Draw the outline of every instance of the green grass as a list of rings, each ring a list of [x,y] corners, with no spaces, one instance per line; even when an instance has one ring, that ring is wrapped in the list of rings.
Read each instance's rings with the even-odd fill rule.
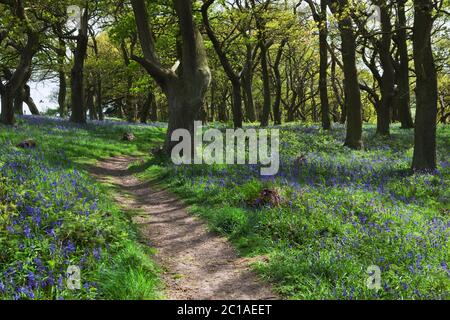
[[[409,171],[413,148],[413,132],[393,126],[391,139],[374,138],[374,125],[364,125],[365,151],[353,151],[343,147],[345,128],[337,125],[331,133],[323,132],[315,126],[294,124],[281,126],[281,172],[276,178],[261,178],[256,169],[246,166],[174,166],[166,159],[148,157],[150,147],[163,141],[164,129],[160,128],[120,125],[71,127],[63,123],[21,122],[17,128],[0,127],[1,165],[15,161],[25,166],[18,173],[8,176],[2,192],[12,196],[14,189],[22,191],[19,200],[30,199],[25,193],[42,193],[44,199],[53,197],[51,185],[59,176],[74,175],[74,168],[82,172],[75,175],[80,183],[76,188],[70,187],[70,178],[55,195],[77,202],[77,191],[82,190],[88,200],[85,206],[61,210],[57,205],[49,211],[51,219],[66,218],[62,228],[57,230],[58,236],[77,242],[77,250],[67,260],[48,257],[49,237],[36,231],[45,239],[29,240],[22,229],[13,237],[5,233],[10,217],[24,209],[22,205],[9,200],[0,202],[0,248],[11,248],[0,256],[0,272],[18,260],[24,264],[16,279],[19,288],[27,285],[27,272],[38,268],[33,260],[35,252],[45,252],[43,256],[56,272],[62,273],[68,262],[78,264],[85,249],[90,249],[84,276],[91,285],[77,293],[59,289],[56,284],[49,290],[35,290],[35,298],[102,299],[152,299],[160,297],[159,271],[151,260],[152,253],[142,244],[129,218],[134,212],[124,212],[111,202],[113,189],[109,184],[99,185],[84,173],[85,168],[100,159],[120,154],[147,156],[146,162],[136,164],[131,168],[138,177],[169,187],[189,204],[191,212],[203,218],[212,230],[228,237],[243,256],[267,256],[253,266],[261,277],[272,283],[281,296],[293,299],[448,299],[450,290],[449,255],[450,168],[449,163],[450,127],[440,126],[438,130],[438,173],[415,176]],[[255,207],[253,203],[263,188],[277,189],[284,201],[280,207]],[[380,266],[382,289],[376,290],[367,288],[367,268],[372,265]],[[19,151],[13,145],[30,136],[38,141],[38,150]],[[78,212],[95,201],[98,207],[91,213],[92,221],[80,223]],[[138,139],[133,142],[121,142],[122,134],[131,129]],[[296,167],[293,160],[303,154],[307,160],[303,167]],[[103,248],[101,259],[94,259],[91,251],[99,246]],[[48,181],[42,181],[42,172],[49,168],[51,172],[46,174]],[[26,249],[18,255],[16,247],[24,243]],[[0,294],[0,298],[12,298],[15,292]],[[21,228],[33,221],[31,216],[25,219]],[[21,291],[20,298],[29,298],[29,293]],[[25,177],[26,183],[19,184],[21,175]],[[18,153],[12,158],[5,155]]]
[[[393,125],[391,139],[374,138],[374,126],[366,125],[364,129],[365,151],[354,151],[343,147],[345,128],[337,125],[331,133],[323,132],[314,125],[292,125],[282,126],[281,139],[281,173],[274,179],[262,179],[252,167],[232,166],[173,166],[151,159],[135,171],[146,170],[139,175],[143,179],[158,179],[191,205],[191,211],[207,221],[211,229],[228,237],[244,256],[269,256],[268,263],[260,262],[254,266],[262,278],[273,283],[277,291],[288,299],[450,299],[449,243],[450,173],[449,155],[450,145],[450,128],[441,126],[438,130],[438,149],[439,171],[432,175],[414,175],[409,171],[413,147],[413,130],[402,130]],[[251,204],[263,188],[277,189],[285,201],[280,207],[255,207]],[[381,290],[367,288],[367,267],[377,265],[381,270]],[[300,155],[306,155],[307,162],[300,168],[295,167],[294,160]]]
[[[162,285],[159,277],[160,271],[152,260],[153,251],[143,244],[131,219],[132,212],[124,212],[113,200],[113,185],[97,183],[86,173],[86,169],[100,159],[120,154],[143,155],[164,137],[164,129],[149,127],[122,125],[110,126],[73,126],[66,122],[50,121],[39,118],[33,118],[20,122],[17,127],[0,127],[0,165],[3,169],[0,176],[0,299],[162,299]],[[81,266],[81,290],[69,290],[65,284],[68,265]],[[36,150],[23,150],[16,148],[16,144],[27,138],[34,138],[38,144]],[[133,131],[137,141],[125,142],[121,138],[125,131]]]

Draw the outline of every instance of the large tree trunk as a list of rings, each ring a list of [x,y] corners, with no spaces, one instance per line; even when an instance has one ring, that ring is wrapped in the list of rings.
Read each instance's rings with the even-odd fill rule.
[[[243,123],[242,106],[241,82],[239,81],[234,81],[236,80],[232,81],[232,90],[233,94],[232,105],[233,119],[233,123],[235,128],[241,128]]]
[[[11,73],[11,77],[7,80],[6,84],[0,84],[2,97],[1,114],[0,119],[3,124],[12,125],[15,123],[14,108],[14,99],[17,92],[25,84],[29,77],[30,73],[32,60],[39,47],[39,34],[30,29],[27,33],[27,42],[20,54],[19,63],[15,71]],[[19,7],[16,11],[21,11],[20,17],[25,17],[25,12],[23,7]]]
[[[339,1],[334,1],[330,7],[333,12],[338,12],[339,20],[339,28],[341,36],[342,45],[342,49],[344,80],[345,100],[347,119],[347,125],[345,145],[353,149],[363,149],[362,134],[362,109],[360,89],[359,90],[358,74],[356,66],[356,37],[353,28],[353,24],[349,15],[344,12],[350,8],[347,0],[341,0]]]
[[[58,58],[58,70],[59,86],[58,97],[59,113],[62,118],[67,117],[67,105],[66,101],[67,93],[67,83],[65,67],[66,57],[66,44],[64,39],[61,36],[59,39],[59,45],[57,54]],[[61,33],[63,31],[58,31]]]
[[[132,4],[144,58],[134,57],[132,58],[140,63],[162,88],[168,99],[169,111],[169,120],[165,146],[166,153],[170,156],[172,148],[178,143],[171,141],[172,133],[178,129],[188,129],[193,136],[194,121],[200,119],[200,113],[211,78],[211,74],[207,63],[207,59],[202,36],[196,26],[193,18],[191,1],[174,0],[174,7],[179,20],[181,39],[181,63],[178,71],[174,68],[170,69],[164,68],[157,57],[146,8],[145,0],[132,0]]]
[[[67,90],[67,85],[66,74],[63,70],[59,70],[59,84],[58,97],[59,113],[61,118],[63,118],[67,116],[67,106],[66,102]]]
[[[14,98],[12,90],[5,86],[5,90],[1,90],[3,91],[1,95],[1,106],[2,110],[1,115],[1,119],[3,124],[13,125],[15,123],[14,108]]]
[[[412,168],[417,171],[436,170],[436,131],[437,109],[437,77],[431,43],[431,35],[433,24],[433,1],[429,0],[414,0],[415,11],[414,12],[414,36],[413,47],[414,61],[417,80],[416,83],[416,113],[415,136],[414,151]]]
[[[84,89],[84,64],[87,52],[88,40],[88,8],[85,9],[82,19],[80,28],[78,32],[76,48],[74,54],[74,64],[71,71],[71,108],[72,110],[70,120],[72,122],[84,124],[86,121],[85,94]]]
[[[23,87],[20,87],[16,92],[14,99],[14,110],[15,114],[19,115],[23,115],[24,114],[23,105],[25,93]]]
[[[397,114],[401,123],[401,128],[406,129],[413,128],[414,126],[410,108],[410,95],[409,72],[409,60],[407,42],[407,23],[405,11],[405,5],[408,0],[399,0],[397,13],[398,19],[396,42],[399,54],[400,61],[397,76],[398,91],[397,98]]]

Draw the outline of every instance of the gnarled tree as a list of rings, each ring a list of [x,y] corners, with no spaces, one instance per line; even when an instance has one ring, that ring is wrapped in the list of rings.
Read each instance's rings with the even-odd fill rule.
[[[18,64],[14,71],[6,70],[7,75],[6,78],[4,73],[5,82],[0,81],[1,107],[1,122],[8,125],[15,124],[14,107],[14,101],[18,91],[23,89],[29,77],[31,71],[33,58],[39,49],[39,36],[41,31],[34,26],[27,15],[23,1],[9,0],[1,0],[0,2],[20,24],[19,30],[23,31],[24,37],[26,40],[24,44],[14,40],[13,37],[9,37],[10,32],[17,32],[17,30],[12,31],[12,27],[3,29],[0,38],[0,43],[5,39],[9,39],[9,45],[15,48],[19,55],[18,60]]]
[[[169,110],[169,120],[165,148],[166,153],[170,154],[174,144],[171,140],[172,133],[177,129],[186,129],[193,133],[194,121],[200,119],[202,106],[204,102],[205,95],[211,80],[211,75],[207,60],[203,39],[194,21],[192,11],[192,4],[190,0],[173,0],[174,8],[178,18],[180,33],[181,44],[179,61],[171,68],[167,68],[162,65],[155,49],[155,43],[151,30],[145,0],[131,0],[132,5],[135,16],[140,41],[144,57],[133,56],[132,58],[141,64],[162,89],[168,100]]]

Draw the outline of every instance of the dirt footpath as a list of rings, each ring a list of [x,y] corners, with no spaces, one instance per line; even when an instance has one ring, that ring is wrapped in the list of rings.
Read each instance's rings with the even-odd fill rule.
[[[164,271],[163,278],[165,285],[165,296],[169,299],[233,299],[256,300],[277,299],[269,285],[262,283],[250,269],[248,259],[239,258],[234,250],[227,240],[208,231],[204,223],[199,219],[187,213],[185,206],[167,191],[154,189],[150,183],[140,181],[131,174],[128,170],[129,165],[138,159],[129,157],[115,157],[98,163],[93,170],[93,174],[98,180],[112,183],[124,192],[117,193],[116,200],[125,210],[138,210],[139,214],[132,219],[139,226],[142,236],[150,246],[157,249],[155,260]]]

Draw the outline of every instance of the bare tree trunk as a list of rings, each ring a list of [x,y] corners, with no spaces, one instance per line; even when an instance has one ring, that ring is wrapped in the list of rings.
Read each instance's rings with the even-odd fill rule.
[[[65,69],[66,53],[66,44],[64,39],[61,36],[59,39],[59,45],[57,54],[58,58],[58,67],[59,87],[58,96],[59,113],[62,118],[67,117],[67,104],[66,100],[67,94],[67,82]],[[60,30],[59,33],[63,33]]]
[[[392,31],[391,19],[388,6],[386,0],[379,1],[382,35],[381,41],[378,43],[381,65],[383,69],[383,74],[381,78],[380,89],[381,87],[381,103],[377,115],[377,134],[383,136],[390,136],[390,131],[391,113],[393,109],[393,104],[395,96],[394,88],[395,84],[394,66],[393,66],[391,53]]]
[[[23,103],[24,101],[27,105],[32,115],[40,115],[40,113],[34,101],[31,96],[31,90],[29,86],[30,85],[25,85],[24,88]]]
[[[345,102],[341,95],[341,92],[338,86],[336,74],[336,62],[334,58],[332,59],[331,68],[331,79],[334,96],[336,101],[335,106],[337,121],[339,121],[343,125],[346,121],[346,113]],[[337,110],[340,108],[340,113],[339,117],[337,114],[339,111]]]
[[[241,128],[243,123],[242,106],[241,81],[233,81],[232,84],[232,88],[233,96],[232,103],[233,123],[235,128]]]
[[[244,100],[245,104],[246,116],[247,120],[251,122],[255,122],[257,120],[255,107],[254,103],[252,83],[253,81],[253,70],[252,65],[253,67],[252,47],[248,43],[247,48],[247,67],[243,72],[241,81],[242,83],[242,87],[244,94]]]
[[[319,29],[319,41],[320,61],[319,84],[320,97],[322,121],[322,128],[325,130],[329,130],[331,127],[330,116],[330,109],[329,105],[327,81],[328,57],[328,44],[327,40],[328,36],[327,15],[327,10],[328,0],[320,0],[320,11],[319,13],[313,0],[307,0],[313,15],[313,17]]]
[[[328,130],[331,128],[330,115],[330,111],[328,95],[327,77],[328,61],[328,51],[327,47],[328,45],[327,40],[328,36],[327,19],[327,0],[321,0],[320,3],[321,8],[320,17],[321,17],[320,22],[319,36],[320,48],[320,72],[319,81],[320,97],[321,107],[322,127],[324,130]]]
[[[1,97],[1,103],[2,111],[1,115],[2,121],[3,124],[12,125],[15,123],[14,110],[14,98],[12,95],[12,90],[8,88],[5,85],[5,90],[2,92]]]
[[[88,40],[88,8],[86,7],[83,14],[80,28],[78,32],[76,48],[74,54],[74,64],[71,71],[71,108],[72,110],[70,120],[71,122],[80,123],[86,123],[85,93],[84,90],[84,64],[87,52]]]
[[[58,99],[59,111],[60,117],[64,118],[67,114],[67,105],[66,101],[67,91],[67,84],[66,75],[64,71],[60,71],[59,74],[59,84]]]
[[[415,132],[414,153],[413,157],[412,168],[417,171],[436,170],[436,131],[437,109],[437,76],[432,49],[431,40],[431,34],[433,26],[433,0],[414,0],[414,33],[413,50],[415,69],[417,78],[416,85],[416,119]]]
[[[181,63],[177,70],[164,68],[157,57],[146,8],[145,0],[132,0],[132,4],[144,58],[133,56],[133,59],[140,63],[161,87],[167,97],[169,108],[169,120],[165,146],[166,153],[170,155],[172,149],[177,142],[171,142],[172,133],[178,129],[186,129],[193,133],[194,121],[200,119],[200,113],[211,78],[211,74],[207,63],[207,59],[202,36],[196,26],[193,18],[191,1],[174,0],[174,7],[179,20],[181,39]]]
[[[353,149],[363,149],[362,132],[362,109],[360,89],[359,90],[358,74],[356,66],[356,37],[353,28],[352,18],[344,11],[349,10],[349,5],[347,0],[340,0],[338,1],[332,1],[330,8],[334,13],[338,12],[339,20],[339,29],[341,34],[344,78],[345,101],[347,116],[347,125],[345,145]]]
[[[275,125],[280,125],[282,122],[282,116],[280,106],[281,103],[282,85],[280,70],[280,64],[282,56],[284,46],[286,45],[287,41],[287,39],[283,39],[279,46],[276,58],[273,67],[275,78],[276,88],[276,92],[274,104],[273,106],[274,120]]]
[[[264,40],[260,40],[261,62],[261,71],[263,83],[263,94],[264,98],[261,119],[261,127],[267,127],[269,123],[269,119],[271,111],[271,100],[270,83],[268,67],[268,59],[267,55],[268,53],[268,49]]]
[[[25,95],[23,86],[18,89],[17,90],[14,99],[14,110],[15,114],[19,115],[23,115],[24,114],[23,107],[24,97]]]
[[[140,116],[139,116],[141,123],[147,123],[149,116],[151,121],[157,121],[156,116],[156,101],[155,96],[153,92],[149,91],[148,95],[142,106],[140,113]]]
[[[409,72],[409,60],[407,42],[407,23],[405,11],[405,5],[408,0],[398,0],[398,8],[397,12],[398,18],[397,34],[396,41],[399,53],[400,59],[397,81],[398,85],[398,116],[401,123],[401,128],[406,129],[413,128],[414,126],[410,108],[410,95]]]

